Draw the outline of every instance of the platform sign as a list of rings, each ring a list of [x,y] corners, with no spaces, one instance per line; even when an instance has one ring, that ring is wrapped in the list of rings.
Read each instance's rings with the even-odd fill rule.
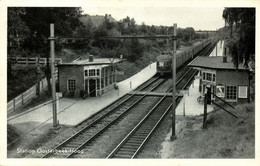
[[[239,90],[238,97],[241,98],[247,98],[247,86],[239,86]]]
[[[216,96],[223,98],[225,97],[225,86],[221,85],[217,85],[216,88]]]

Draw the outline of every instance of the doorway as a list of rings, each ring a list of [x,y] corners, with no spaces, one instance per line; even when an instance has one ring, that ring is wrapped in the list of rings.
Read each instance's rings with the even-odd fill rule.
[[[89,81],[89,91],[90,97],[96,97],[96,80],[92,79],[90,80]]]

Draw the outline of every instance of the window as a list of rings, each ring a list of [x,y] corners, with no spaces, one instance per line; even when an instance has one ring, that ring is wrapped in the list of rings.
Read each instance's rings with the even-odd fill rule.
[[[212,81],[212,74],[210,73],[206,73],[206,80],[208,81]]]
[[[88,76],[88,70],[85,70],[85,76]]]
[[[105,87],[108,86],[108,77],[106,75],[105,80]]]
[[[209,73],[203,72],[203,75],[202,80],[207,81],[215,82],[216,80],[216,75],[212,73]]]
[[[70,92],[74,92],[76,89],[76,81],[71,79],[69,79],[68,82],[68,91]]]
[[[239,92],[238,97],[241,98],[247,98],[247,86],[239,86]]]
[[[89,69],[89,76],[95,76],[96,74],[95,69],[91,69],[90,71]]]
[[[215,82],[216,80],[216,76],[217,75],[213,74],[213,80],[211,81]]]
[[[235,86],[226,86],[226,99],[231,100],[236,100],[237,98],[237,87]]]
[[[112,84],[112,83],[113,79],[112,81],[113,78],[111,74],[110,77],[109,83]]]
[[[97,90],[101,89],[100,88],[100,80],[98,78],[96,84],[97,82]]]
[[[206,78],[205,74],[206,75],[203,71],[203,80],[207,79]]]
[[[99,77],[100,73],[100,70],[98,68],[97,70],[97,74]]]
[[[159,66],[162,67],[164,66],[164,62],[159,62]]]
[[[102,68],[101,71],[101,77],[104,77],[104,68]]]
[[[102,77],[101,82],[101,87],[103,90],[104,86],[104,79]]]

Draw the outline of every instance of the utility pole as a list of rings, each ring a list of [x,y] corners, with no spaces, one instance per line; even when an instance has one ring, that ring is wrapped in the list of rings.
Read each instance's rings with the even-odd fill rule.
[[[175,111],[176,107],[176,102],[175,98],[176,92],[176,48],[177,32],[177,24],[175,23],[173,24],[174,30],[174,35],[173,33],[174,38],[173,45],[173,49],[172,66],[172,81],[173,79],[172,84],[172,130],[171,141],[175,140],[176,138],[175,127],[175,123],[176,109]]]
[[[56,128],[57,126],[57,112],[56,95],[56,88],[55,71],[55,45],[54,28],[54,24],[52,24],[54,23],[50,24],[50,38],[49,36],[50,43],[50,47],[51,63],[51,70],[52,86],[52,95],[53,111],[53,127]]]

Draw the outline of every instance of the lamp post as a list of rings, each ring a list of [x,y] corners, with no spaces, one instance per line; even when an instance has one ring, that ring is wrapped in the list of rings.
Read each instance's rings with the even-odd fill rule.
[[[173,24],[174,30],[174,35],[173,33],[174,38],[173,45],[173,49],[172,66],[172,81],[173,79],[172,84],[172,130],[171,141],[175,140],[176,139],[175,126],[176,110],[175,111],[176,107],[176,102],[175,98],[176,92],[176,48],[177,32],[177,24],[175,23]]]
[[[56,89],[55,72],[55,45],[54,28],[54,24],[50,24],[50,38],[49,36],[50,43],[50,47],[51,63],[51,70],[52,86],[52,96],[53,112],[53,127],[56,128],[57,126],[57,111],[56,94]]]

